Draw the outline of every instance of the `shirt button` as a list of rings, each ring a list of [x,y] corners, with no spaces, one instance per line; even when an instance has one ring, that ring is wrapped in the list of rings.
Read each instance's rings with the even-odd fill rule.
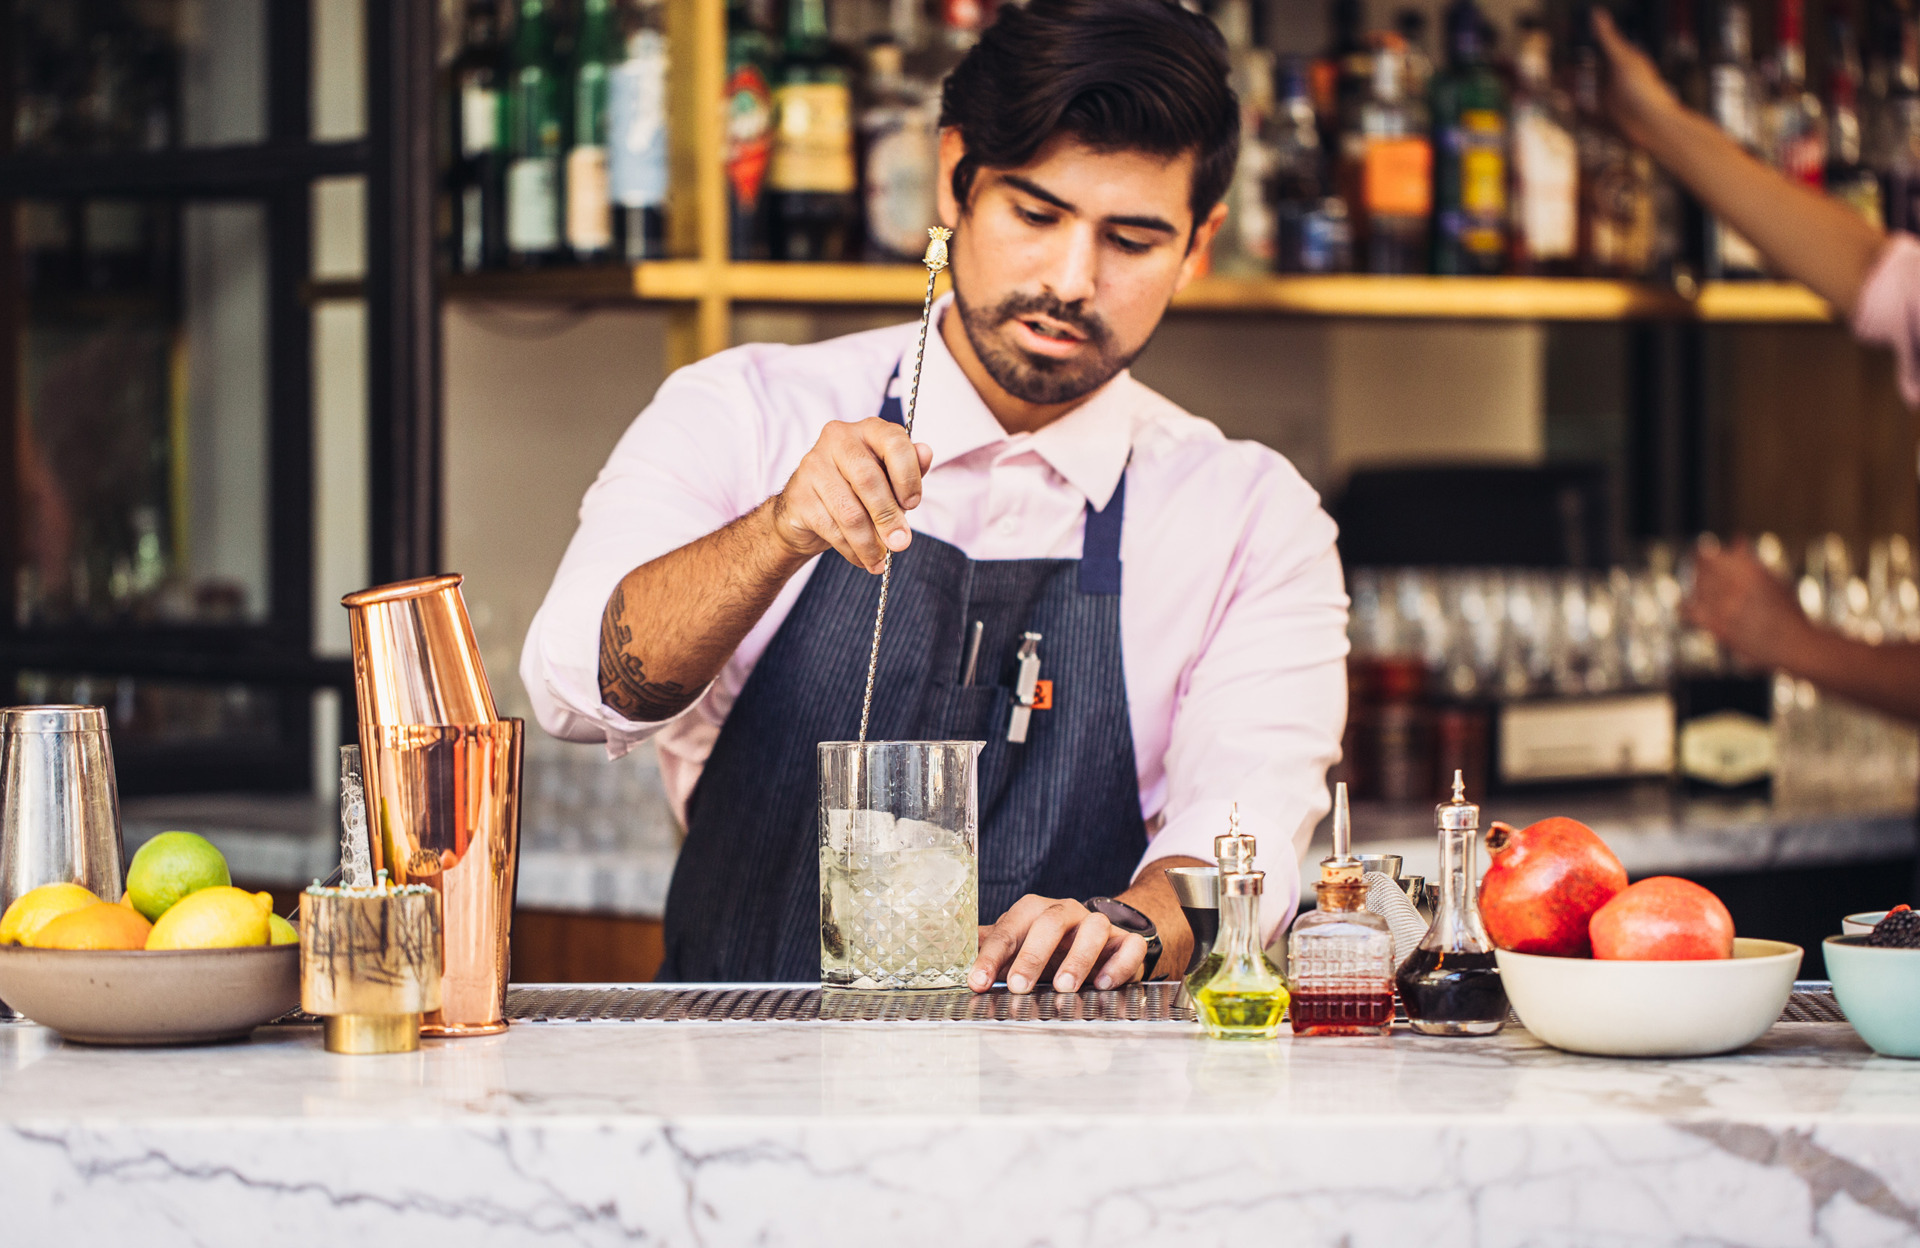
[[[1018,530],[1018,522],[1014,517],[1008,516],[1001,519],[998,523],[998,529],[1002,534],[1011,535]]]

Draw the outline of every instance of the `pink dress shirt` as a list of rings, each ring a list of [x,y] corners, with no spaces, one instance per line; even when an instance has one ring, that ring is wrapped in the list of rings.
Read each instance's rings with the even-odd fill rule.
[[[1299,897],[1298,859],[1329,803],[1324,770],[1336,759],[1345,716],[1346,600],[1333,523],[1292,465],[1265,446],[1231,440],[1123,373],[1065,416],[1035,433],[1008,435],[972,387],[938,333],[930,333],[913,437],[934,449],[921,504],[908,515],[913,529],[954,544],[973,560],[1079,557],[1086,502],[1102,507],[1128,471],[1121,606],[1124,665],[1143,819],[1157,830],[1140,864],[1177,854],[1208,860],[1236,801],[1242,828],[1258,836],[1268,881],[1262,916],[1270,936],[1294,913]],[[630,722],[601,703],[596,672],[600,622],[608,596],[628,570],[719,529],[781,490],[826,423],[876,416],[890,372],[915,343],[912,323],[805,346],[747,344],[675,372],[623,437],[582,503],[579,526],[525,642],[520,671],[540,723],[557,737],[606,743],[614,756],[654,739],[667,791],[680,817],[732,704],[816,565],[797,573],[695,704],[666,723]]]
[[[1890,236],[1861,290],[1853,318],[1853,332],[1863,341],[1891,347],[1896,355],[1899,384],[1903,397],[1910,406],[1920,406],[1920,237],[1897,231]]]

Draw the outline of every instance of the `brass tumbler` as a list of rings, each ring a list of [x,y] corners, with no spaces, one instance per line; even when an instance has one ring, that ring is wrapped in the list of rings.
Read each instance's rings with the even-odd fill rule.
[[[462,576],[453,574],[368,588],[341,599],[348,611],[356,680],[357,707],[362,743],[372,741],[374,730],[399,725],[456,725],[496,723],[499,718],[461,591]]]
[[[488,724],[448,726],[384,726],[368,736],[366,780],[376,870],[387,870],[396,884],[424,884],[440,895],[445,936],[441,1008],[425,1017],[423,1035],[442,1038],[504,1031],[510,926],[517,860],[523,721],[512,719]]]
[[[442,929],[438,896],[428,887],[395,888],[385,884],[371,888],[309,888],[300,898],[301,966],[301,1001],[304,1011],[323,1018],[325,1047],[332,1052],[350,1054],[410,1052],[418,1048],[423,1015],[438,1009],[442,1001]]]

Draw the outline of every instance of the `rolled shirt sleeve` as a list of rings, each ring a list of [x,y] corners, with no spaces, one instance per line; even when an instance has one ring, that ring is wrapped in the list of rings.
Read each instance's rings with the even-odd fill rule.
[[[754,419],[753,373],[726,352],[674,373],[623,436],[582,502],[578,527],[524,643],[519,670],[539,723],[554,736],[573,741],[605,741],[611,755],[622,755],[669,723],[630,721],[602,704],[598,673],[599,633],[605,603],[630,570],[709,534],[747,513],[773,493],[762,480],[771,449],[765,432]]]
[[[1898,231],[1890,235],[1861,291],[1853,319],[1853,332],[1863,341],[1890,347],[1896,356],[1900,392],[1909,406],[1920,406],[1920,238]]]
[[[1258,866],[1267,874],[1260,915],[1269,944],[1296,912],[1300,895],[1299,862],[1318,823],[1331,807],[1324,773],[1338,757],[1346,710],[1347,598],[1331,520],[1288,468],[1278,484],[1294,486],[1259,493],[1206,644],[1184,676],[1165,760],[1167,791],[1164,825],[1148,846],[1140,866],[1177,854],[1212,861],[1214,837],[1227,831],[1230,809],[1237,805],[1239,826],[1259,841]]]

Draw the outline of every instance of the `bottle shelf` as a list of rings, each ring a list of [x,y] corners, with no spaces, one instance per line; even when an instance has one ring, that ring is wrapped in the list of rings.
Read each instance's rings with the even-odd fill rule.
[[[1559,321],[1700,320],[1711,322],[1823,322],[1833,314],[1825,301],[1797,284],[1769,282],[1707,283],[1691,300],[1665,285],[1604,279],[1519,277],[1249,276],[1212,275],[1195,281],[1175,299],[1174,307],[1187,311],[1339,318]],[[667,260],[627,266],[600,266],[458,276],[445,283],[448,298],[579,302],[584,303],[725,301],[745,304],[918,306],[924,294],[925,270],[917,265],[739,262],[711,265],[691,260]]]

